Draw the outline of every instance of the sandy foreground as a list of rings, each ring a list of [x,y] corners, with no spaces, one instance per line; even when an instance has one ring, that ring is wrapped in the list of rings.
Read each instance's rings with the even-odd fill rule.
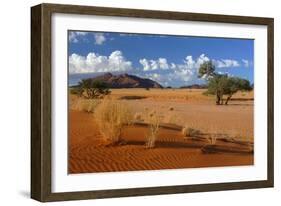
[[[254,164],[253,152],[247,152],[248,144],[252,145],[254,140],[253,135],[253,93],[238,93],[228,106],[215,106],[213,97],[210,97],[202,95],[203,90],[191,90],[187,89],[175,90],[154,90],[146,91],[143,89],[117,89],[112,91],[111,98],[124,101],[135,113],[141,113],[146,109],[155,110],[163,116],[163,122],[160,128],[155,148],[149,150],[145,146],[146,136],[149,129],[146,124],[137,123],[125,127],[122,131],[122,140],[120,144],[112,146],[103,140],[93,114],[73,109],[70,105],[69,116],[69,173],[82,173],[128,171],[170,169],[227,166],[235,166],[250,165]],[[216,150],[212,153],[212,148],[206,153],[203,148],[209,148],[210,144],[206,139],[210,133],[226,134],[236,141],[228,141],[224,138],[217,140],[215,148],[231,148],[228,150]],[[169,125],[190,125],[194,128],[199,129],[201,133],[198,137],[190,138],[184,138],[181,132],[181,128]],[[76,101],[76,96],[70,96],[70,104]]]

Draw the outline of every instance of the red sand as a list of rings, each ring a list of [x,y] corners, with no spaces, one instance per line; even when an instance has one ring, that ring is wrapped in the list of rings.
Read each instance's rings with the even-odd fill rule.
[[[226,166],[252,165],[254,161],[253,154],[235,154],[229,153],[203,154],[200,149],[207,143],[198,141],[184,140],[180,132],[175,130],[161,128],[155,148],[151,149],[146,149],[144,145],[147,132],[147,128],[143,126],[139,126],[135,125],[124,128],[122,135],[125,145],[109,146],[103,141],[96,125],[92,114],[71,110],[69,114],[69,173],[83,173],[104,172],[125,171],[148,170],[187,168]]]

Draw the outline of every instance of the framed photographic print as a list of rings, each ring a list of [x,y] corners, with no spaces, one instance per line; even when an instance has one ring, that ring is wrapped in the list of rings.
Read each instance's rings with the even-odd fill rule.
[[[273,187],[274,172],[273,165],[273,29],[273,19],[269,18],[143,10],[66,5],[41,4],[31,8],[31,69],[32,73],[31,124],[31,197],[42,202],[147,195],[149,195]]]

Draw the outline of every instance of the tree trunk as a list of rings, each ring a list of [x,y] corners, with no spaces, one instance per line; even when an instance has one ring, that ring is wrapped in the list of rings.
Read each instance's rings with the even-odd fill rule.
[[[220,95],[218,93],[216,96],[216,104],[219,105],[220,105],[220,100],[221,102]]]
[[[228,101],[231,99],[232,95],[229,95],[226,100],[225,103],[225,105],[228,105]]]

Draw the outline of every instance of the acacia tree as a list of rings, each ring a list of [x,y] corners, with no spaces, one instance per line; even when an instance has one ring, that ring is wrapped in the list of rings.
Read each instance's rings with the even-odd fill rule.
[[[200,78],[204,78],[208,79],[209,77],[213,77],[215,74],[216,76],[215,71],[215,65],[211,62],[213,61],[207,61],[203,62],[200,66],[198,73],[198,77]]]
[[[214,74],[208,81],[208,87],[207,94],[211,94],[216,96],[216,104],[219,105],[223,104],[223,95],[225,94],[227,85],[228,79],[227,75]]]
[[[227,105],[229,101],[233,95],[234,94],[239,91],[248,91],[252,90],[250,83],[247,79],[243,79],[238,77],[229,77],[228,75],[224,74],[219,74],[215,72],[215,68],[214,64],[210,61],[206,62],[204,62],[200,67],[198,72],[198,76],[201,77],[207,77],[208,83],[208,87],[207,94],[211,94],[216,96],[216,103],[217,105],[221,105],[223,104]],[[223,96],[226,95],[227,97],[225,103],[223,97]]]
[[[106,84],[106,83],[103,82],[98,80],[86,79],[82,79],[78,84],[78,89],[80,92],[81,96],[83,96],[86,98],[92,99],[97,98],[102,98],[106,95],[110,94],[110,92]]]
[[[239,91],[250,91],[252,90],[252,86],[251,86],[249,81],[248,80],[236,77],[229,77],[227,83],[224,94],[227,95],[227,98],[225,102],[225,105],[227,105],[229,100],[230,100],[233,95],[234,94]]]

